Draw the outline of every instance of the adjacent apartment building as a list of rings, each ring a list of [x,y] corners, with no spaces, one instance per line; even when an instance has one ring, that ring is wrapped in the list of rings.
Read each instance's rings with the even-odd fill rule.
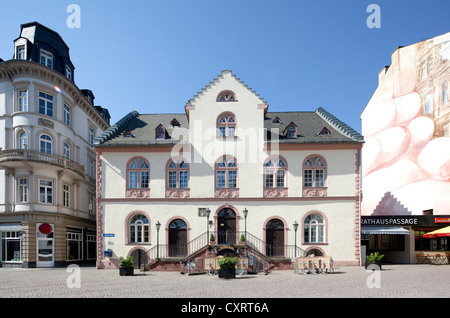
[[[97,159],[97,268],[117,268],[119,256],[133,255],[135,266],[151,263],[158,269],[176,269],[179,262],[189,258],[202,257],[202,250],[213,246],[211,253],[218,255],[226,246],[227,252],[242,250],[242,244],[246,245],[249,253],[265,257],[268,262],[278,259],[292,260],[295,256],[318,255],[331,255],[336,265],[360,265],[360,159],[363,137],[321,107],[315,111],[283,112],[269,112],[269,104],[228,70],[223,72],[186,103],[183,112],[172,114],[143,114],[133,111],[99,136],[94,142]],[[165,260],[165,265],[158,266],[155,260]]]
[[[392,63],[381,70],[379,74],[379,84],[361,116],[362,122],[362,132],[366,141],[363,151],[362,166],[363,190],[362,213],[362,241],[369,251],[379,250],[386,255],[384,260],[388,262],[411,263],[437,259],[443,262],[450,253],[447,237],[430,239],[423,236],[429,232],[450,225],[450,101],[448,97],[448,89],[450,82],[450,32],[442,35],[403,47],[396,48],[391,57]]]
[[[110,127],[108,110],[94,104],[94,94],[89,90],[79,89],[75,83],[75,68],[69,56],[69,48],[59,34],[36,22],[21,25],[20,35],[14,42],[13,59],[0,61],[0,261],[1,266],[36,267],[53,267],[75,262],[95,261],[96,255],[95,153],[92,146],[94,139]]]

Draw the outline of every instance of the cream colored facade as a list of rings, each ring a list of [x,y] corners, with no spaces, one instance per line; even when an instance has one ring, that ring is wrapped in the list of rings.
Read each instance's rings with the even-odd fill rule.
[[[80,90],[73,81],[73,68],[70,77],[64,75],[57,67],[65,46],[57,33],[35,22],[22,25],[21,37],[15,41],[14,58],[0,63],[0,170],[0,264],[4,267],[54,267],[72,263],[91,262],[95,260],[96,233],[95,202],[95,153],[92,146],[93,139],[109,127],[109,119],[102,116],[85,90]],[[53,65],[44,65],[39,62],[40,47],[52,48]],[[40,233],[41,225],[51,227],[51,232],[46,234]],[[73,67],[67,54],[65,67]]]
[[[96,142],[97,159],[98,247],[98,268],[117,267],[119,256],[127,256],[138,248],[147,253],[158,244],[170,244],[171,223],[178,218],[186,223],[187,243],[208,232],[217,233],[220,226],[220,213],[225,207],[233,210],[236,216],[235,231],[241,233],[245,231],[264,242],[269,241],[267,227],[271,220],[279,220],[283,225],[283,246],[298,246],[304,254],[313,249],[332,256],[337,264],[359,265],[359,164],[362,142],[354,131],[327,113],[309,112],[305,115],[314,116],[320,128],[309,137],[302,133],[300,126],[311,123],[297,121],[297,135],[291,139],[285,138],[283,131],[275,125],[269,142],[267,138],[267,118],[275,119],[275,115],[268,113],[268,104],[229,71],[223,71],[217,78],[186,103],[185,114],[165,115],[183,121],[181,125],[170,128],[170,138],[163,140],[151,140],[154,129],[159,123],[158,115],[135,115],[134,120],[125,118],[114,126],[113,132],[105,132]],[[145,194],[129,192],[127,163],[133,158],[141,158],[148,162],[150,174],[149,188]],[[178,196],[174,196],[168,186],[168,163],[170,159],[181,156],[189,163],[189,179],[187,189],[179,189]],[[304,161],[311,156],[318,156],[325,161],[325,186],[309,189],[304,187]],[[237,183],[235,188],[217,188],[216,162],[224,155],[234,158],[237,165]],[[267,189],[265,185],[265,162],[272,157],[283,158],[286,165],[283,187]],[[137,244],[130,242],[130,217],[142,213],[148,220],[148,241]],[[312,214],[320,215],[323,221],[322,242],[305,242],[305,218]],[[225,138],[217,136],[219,119],[223,113],[235,115],[235,135]],[[231,92],[236,99],[231,101],[219,101],[222,92]],[[319,134],[325,126],[332,132],[321,140]],[[199,212],[207,207],[211,212],[209,219]],[[295,221],[300,225],[296,234],[293,228]],[[286,250],[279,257],[292,257]],[[108,257],[103,253],[107,250],[112,250],[112,256]],[[154,125],[144,132],[139,130],[151,125],[150,121]],[[244,208],[248,210],[247,220],[243,215]],[[158,233],[155,226],[159,221],[161,228]],[[124,137],[129,132],[133,137]],[[295,113],[300,118],[303,114]]]

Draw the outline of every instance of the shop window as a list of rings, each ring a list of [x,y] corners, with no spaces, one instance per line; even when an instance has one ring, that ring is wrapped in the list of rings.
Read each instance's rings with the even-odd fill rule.
[[[20,232],[16,231],[1,231],[1,248],[0,246],[1,253],[1,262],[22,262],[21,255],[21,247]]]
[[[66,243],[67,241],[67,260],[75,261],[76,260],[82,260],[82,242],[83,238],[82,231],[78,229],[67,229],[66,238],[67,238]]]

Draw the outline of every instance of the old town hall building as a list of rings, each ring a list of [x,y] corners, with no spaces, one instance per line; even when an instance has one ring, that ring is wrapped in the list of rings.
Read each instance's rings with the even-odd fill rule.
[[[230,71],[225,70],[185,104],[184,112],[173,114],[142,114],[132,111],[95,139],[97,187],[97,268],[117,268],[120,256],[132,255],[136,266],[149,264],[158,269],[178,269],[179,264],[187,259],[201,258],[206,253],[221,253],[223,245],[237,253],[245,245],[247,254],[255,255],[276,267],[283,267],[276,261],[289,260],[296,256],[317,255],[331,255],[336,265],[360,265],[360,157],[363,140],[362,136],[321,107],[315,111],[283,112],[269,112],[269,105]]]

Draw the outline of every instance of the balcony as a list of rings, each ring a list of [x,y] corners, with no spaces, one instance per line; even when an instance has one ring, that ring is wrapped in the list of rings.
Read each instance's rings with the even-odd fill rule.
[[[77,163],[71,160],[64,157],[40,152],[31,150],[19,149],[0,150],[0,166],[10,168],[14,168],[21,162],[35,162],[49,164],[57,166],[74,172],[80,176],[84,178],[84,167]]]

